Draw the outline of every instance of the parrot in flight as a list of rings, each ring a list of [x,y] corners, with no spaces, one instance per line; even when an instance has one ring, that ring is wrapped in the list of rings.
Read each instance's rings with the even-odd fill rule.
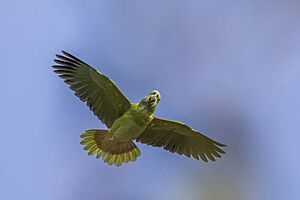
[[[57,59],[54,59],[55,65],[52,66],[54,70],[74,92],[76,96],[86,104],[99,120],[107,126],[108,130],[101,130],[95,129],[87,130],[81,136],[82,139],[80,143],[84,146],[84,150],[89,150],[88,155],[96,155],[96,158],[102,158],[104,162],[110,165],[114,164],[120,167],[123,163],[134,162],[141,153],[139,149],[133,141],[139,142],[150,145],[154,147],[161,147],[173,153],[175,152],[179,154],[199,160],[199,158],[206,162],[209,160],[215,161],[215,157],[219,159],[224,152],[221,147],[227,146],[209,138],[195,130],[185,124],[178,121],[159,118],[154,116],[154,112],[161,98],[160,94],[157,90],[153,90],[138,103],[133,103],[122,93],[114,82],[109,78],[86,63],[69,53],[62,51],[63,55],[56,55]]]

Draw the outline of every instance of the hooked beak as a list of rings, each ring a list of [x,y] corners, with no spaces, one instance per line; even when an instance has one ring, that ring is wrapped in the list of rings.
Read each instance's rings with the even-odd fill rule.
[[[152,108],[156,103],[157,101],[157,97],[153,95],[154,96],[150,96],[148,100],[149,103]]]

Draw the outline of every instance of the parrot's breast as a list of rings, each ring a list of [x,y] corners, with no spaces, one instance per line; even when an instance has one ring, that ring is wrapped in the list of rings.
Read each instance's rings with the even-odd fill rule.
[[[121,141],[127,142],[128,141],[134,140],[146,129],[148,125],[154,117],[152,113],[147,112],[142,109],[141,109],[135,104],[133,104],[129,110],[122,116],[115,121],[110,129],[110,132],[113,133],[115,139]]]

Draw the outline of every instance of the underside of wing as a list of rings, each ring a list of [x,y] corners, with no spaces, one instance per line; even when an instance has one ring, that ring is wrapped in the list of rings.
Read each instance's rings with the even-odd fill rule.
[[[75,93],[82,101],[86,102],[90,109],[109,129],[115,120],[121,116],[129,109],[131,105],[130,101],[126,98],[113,81],[107,77],[84,62],[72,55],[64,51],[63,50],[63,55],[56,55],[58,59],[53,60],[58,64],[53,66],[54,70],[70,87]]]
[[[210,160],[215,161],[215,157],[219,158],[222,156],[220,155],[225,153],[220,147],[227,146],[217,142],[209,138],[186,125],[181,122],[163,119],[158,118],[154,118],[150,124],[147,128],[137,139],[137,141],[146,144],[151,145],[155,147],[161,147],[173,153],[175,152],[182,155],[182,154],[188,157],[193,157],[198,160],[200,158],[206,162],[210,159]]]

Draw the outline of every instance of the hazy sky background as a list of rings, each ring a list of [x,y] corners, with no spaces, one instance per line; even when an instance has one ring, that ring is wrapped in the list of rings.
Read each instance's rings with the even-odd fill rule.
[[[271,1],[254,0],[250,1],[187,1],[175,0],[157,1],[92,0],[88,1],[54,0],[0,0],[0,41],[1,75],[0,82],[2,89],[0,101],[1,138],[0,153],[0,189],[1,199],[48,200],[98,200],[102,199],[173,200],[218,200],[268,200],[299,199],[300,172],[299,147],[300,133],[300,2],[295,0]],[[80,144],[79,135],[87,129],[104,127],[89,110],[52,71],[51,66],[55,55],[62,50],[69,51],[113,79],[132,102],[137,102],[151,90],[158,89],[163,97],[156,111],[157,116],[180,120],[211,137],[227,145],[225,158],[207,164],[145,145],[137,144],[143,153],[135,163],[130,163],[119,168],[106,165],[102,161],[87,155]]]

